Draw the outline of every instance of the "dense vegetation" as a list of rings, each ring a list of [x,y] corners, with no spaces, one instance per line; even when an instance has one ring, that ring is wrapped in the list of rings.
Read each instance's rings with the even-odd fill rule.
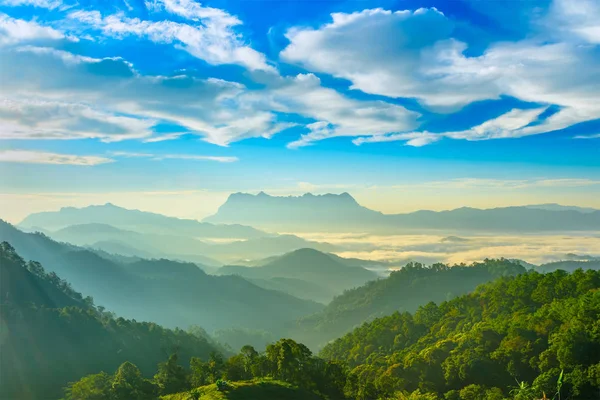
[[[306,346],[289,339],[281,339],[259,354],[252,346],[244,346],[239,353],[226,360],[214,352],[206,362],[192,357],[188,368],[178,365],[176,355],[161,363],[153,379],[144,379],[134,366],[125,363],[113,376],[102,374],[86,377],[68,387],[67,392],[72,400],[111,399],[151,399],[161,395],[182,392],[165,398],[170,400],[191,399],[324,399],[501,400],[505,399],[530,400],[547,398],[591,400],[598,398],[600,386],[600,272],[577,270],[572,275],[561,270],[547,275],[531,272],[514,277],[503,277],[494,282],[481,286],[474,292],[440,304],[431,303],[419,308],[415,314],[397,312],[366,324],[329,345],[316,358]],[[132,377],[125,397],[120,397],[115,387],[126,369]]]
[[[210,277],[194,264],[163,260],[108,260],[80,248],[52,241],[41,234],[25,234],[8,225],[0,225],[0,234],[15,237],[17,245],[51,263],[52,271],[33,261],[26,262],[9,243],[0,243],[0,295],[1,305],[0,398],[31,399],[65,397],[70,400],[200,399],[204,400],[241,399],[358,399],[529,400],[545,398],[590,400],[600,398],[600,271],[576,269],[571,274],[562,270],[544,274],[527,270],[518,263],[502,259],[457,266],[411,264],[387,278],[370,282],[336,297],[324,311],[305,318],[292,331],[307,339],[311,347],[357,327],[350,333],[326,345],[317,358],[308,347],[289,338],[273,342],[273,333],[255,327],[270,328],[271,310],[286,309],[287,304],[265,304],[293,297],[256,287],[240,277]],[[254,328],[229,328],[216,331],[217,342],[198,327],[170,330],[156,324],[118,318],[77,291],[56,272],[63,271],[81,281],[88,278],[87,287],[111,289],[113,301],[153,308],[152,312],[170,312],[176,319],[194,310],[201,320],[209,312],[225,320],[237,315],[226,309],[231,305],[248,312],[239,320],[255,319]],[[326,257],[343,268],[338,273],[361,270],[312,249],[269,260],[266,271],[307,272],[309,277],[324,276],[316,261]],[[568,265],[595,266],[592,261]],[[267,292],[273,297],[252,299]],[[230,343],[229,350],[217,343]],[[292,255],[292,263],[281,264]],[[238,354],[225,358],[239,348]]]
[[[78,381],[69,384],[65,391],[67,399],[78,400],[148,400],[155,399],[160,395],[166,395],[186,391],[190,392],[166,398],[173,399],[257,399],[265,400],[298,399],[344,399],[345,370],[339,363],[314,357],[308,348],[290,339],[282,339],[266,347],[265,353],[258,353],[253,347],[248,345],[241,348],[240,352],[226,360],[218,353],[211,353],[208,362],[192,357],[188,369],[178,364],[178,357],[174,354],[165,362],[159,364],[157,372],[152,379],[146,379],[134,364],[127,362],[122,364],[112,376],[104,372],[84,377]],[[232,395],[218,395],[225,392]]]
[[[176,350],[183,360],[188,360],[193,356],[207,358],[210,353],[218,349],[202,335],[188,333],[181,330],[167,330],[153,323],[144,323],[118,318],[98,307],[94,307],[91,299],[85,298],[54,273],[46,273],[39,263],[24,261],[8,243],[1,243],[0,250],[1,292],[0,321],[2,328],[0,359],[0,399],[37,399],[58,398],[65,383],[79,378],[83,375],[104,370],[113,370],[126,360],[137,364],[145,374],[153,371],[157,363]]]
[[[293,336],[310,345],[316,347],[338,337],[364,322],[400,311],[414,312],[420,306],[432,301],[438,303],[472,291],[480,284],[491,281],[497,277],[515,275],[526,272],[525,268],[516,262],[502,259],[500,260],[487,260],[467,266],[463,264],[451,266],[443,264],[435,264],[429,267],[419,263],[410,263],[398,271],[394,272],[387,278],[369,282],[362,286],[346,291],[336,298],[319,313],[301,319]]]
[[[475,292],[438,305],[430,303],[422,307],[414,314],[398,313],[367,323],[324,348],[321,354],[324,358],[346,361],[352,369],[348,377],[346,392],[351,398],[362,399],[384,398],[399,393],[425,392],[432,399],[535,399],[556,394],[559,377],[562,384],[560,391],[562,399],[597,399],[600,395],[600,272],[576,270],[572,275],[560,270],[547,275],[531,272],[514,277],[506,277],[480,287]]]

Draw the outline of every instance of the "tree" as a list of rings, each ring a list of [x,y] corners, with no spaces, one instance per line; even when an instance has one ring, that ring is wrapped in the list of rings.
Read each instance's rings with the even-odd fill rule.
[[[189,389],[188,378],[187,374],[184,368],[177,363],[178,359],[177,354],[172,354],[167,361],[158,365],[158,371],[154,378],[155,383],[158,385],[160,394],[168,394],[180,392]]]
[[[143,378],[139,369],[133,364],[129,362],[124,362],[118,369],[114,377],[112,384],[112,391],[113,395],[116,400],[145,400],[157,398],[157,388],[153,383],[148,380]]]
[[[66,398],[69,400],[111,400],[112,394],[111,388],[112,381],[112,377],[104,372],[87,376],[76,382],[70,384],[66,390]]]

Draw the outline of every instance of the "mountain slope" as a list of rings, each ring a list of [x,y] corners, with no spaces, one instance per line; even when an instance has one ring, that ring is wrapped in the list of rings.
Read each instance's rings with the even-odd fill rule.
[[[16,252],[9,243],[3,241],[0,245],[0,302],[21,306],[31,304],[51,308],[58,308],[74,306],[85,308],[87,307],[79,293],[73,291],[67,292],[56,285],[63,284],[57,276],[48,276],[40,265],[32,262],[27,264]]]
[[[481,284],[501,276],[516,275],[527,271],[520,264],[506,260],[487,260],[470,266],[461,265],[449,266],[440,263],[429,267],[416,263],[409,264],[400,270],[392,273],[387,278],[369,282],[363,286],[347,291],[337,297],[320,312],[300,319],[294,336],[304,343],[317,347],[347,332],[369,320],[399,311],[413,312],[419,307],[432,301],[440,302],[471,291]]]
[[[264,236],[266,234],[248,226],[234,225],[215,225],[187,219],[181,219],[143,211],[126,209],[108,203],[104,205],[94,205],[82,208],[66,207],[54,212],[42,212],[29,215],[18,225],[25,228],[38,227],[54,231],[72,225],[93,224],[107,224],[118,228],[150,233],[171,234],[182,236],[224,238],[247,238]]]
[[[135,262],[123,264],[105,259],[94,253],[77,247],[56,242],[41,234],[27,234],[0,220],[0,241],[8,241],[26,258],[40,261],[48,271],[53,271],[70,282],[84,293],[93,297],[96,303],[125,317],[157,322],[169,327],[186,327],[193,324],[198,324],[209,330],[240,326],[256,329],[281,330],[283,326],[293,319],[318,311],[322,307],[316,303],[298,299],[280,292],[263,289],[239,277],[207,275],[195,265],[164,260]]]
[[[466,207],[448,211],[418,211],[413,213],[388,215],[371,210],[360,205],[347,192],[339,195],[329,194],[316,196],[309,193],[298,197],[282,197],[270,196],[262,192],[257,195],[238,193],[231,195],[214,216],[206,217],[205,221],[219,223],[239,223],[281,231],[365,232],[390,233],[406,230],[436,229],[494,231],[531,231],[600,230],[600,211],[551,205],[496,208],[483,210]]]
[[[348,389],[352,398],[390,398],[393,393],[419,391],[423,395],[414,398],[473,399],[536,399],[545,398],[596,399],[600,385],[600,337],[597,333],[600,326],[600,271],[577,271],[572,274],[560,271],[549,274],[530,273],[502,278],[482,286],[472,293],[438,305],[431,302],[413,314],[398,313],[369,322],[323,348],[321,356],[347,362],[352,369],[348,381],[353,383]]]
[[[124,361],[133,361],[148,375],[154,372],[156,363],[165,359],[171,351],[177,350],[181,358],[189,362],[191,355],[207,359],[210,352],[220,350],[203,338],[180,331],[171,331],[151,323],[140,323],[119,318],[115,319],[109,314],[96,310],[90,302],[81,301],[82,295],[75,291],[60,278],[52,274],[45,274],[43,266],[33,263],[26,263],[9,244],[3,242],[0,246],[0,270],[1,276],[0,319],[2,326],[2,340],[0,344],[0,399],[44,399],[61,397],[62,388],[67,382],[76,380],[87,374],[104,370],[113,370]]]
[[[307,282],[317,286],[329,289],[329,296],[325,299],[320,299],[326,301],[345,290],[361,285],[370,280],[376,279],[377,274],[360,267],[351,267],[341,263],[329,255],[313,249],[300,249],[276,258],[262,266],[258,267],[232,266],[225,266],[219,269],[218,273],[222,275],[238,275],[251,279],[257,279],[270,280],[275,283],[274,278],[280,278],[295,279]],[[285,286],[281,286],[281,290],[285,290]]]

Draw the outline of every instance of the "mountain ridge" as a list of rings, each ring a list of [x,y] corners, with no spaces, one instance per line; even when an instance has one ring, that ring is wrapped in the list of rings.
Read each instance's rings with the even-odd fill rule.
[[[587,209],[573,206],[550,205],[514,206],[483,209],[467,207],[441,211],[421,210],[409,213],[386,214],[361,206],[349,193],[315,195],[308,193],[301,196],[272,196],[260,191],[257,195],[245,193],[233,193],[214,215],[202,219],[206,222],[219,223],[239,223],[264,229],[296,231],[363,232],[392,233],[407,229],[433,230],[437,229],[495,231],[569,231],[583,231],[600,230],[600,210]]]

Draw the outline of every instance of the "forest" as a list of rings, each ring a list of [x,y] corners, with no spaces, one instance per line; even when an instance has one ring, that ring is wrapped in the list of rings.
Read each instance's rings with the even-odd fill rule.
[[[2,274],[2,321],[7,333],[2,339],[1,372],[3,398],[42,398],[82,400],[263,398],[344,399],[445,399],[449,400],[552,399],[596,399],[600,391],[600,271],[579,269],[570,273],[560,270],[549,273],[527,271],[515,263],[504,260],[490,260],[470,266],[410,265],[386,279],[373,282],[337,297],[329,307],[345,302],[358,309],[378,310],[372,305],[390,297],[371,294],[385,292],[385,288],[372,290],[379,285],[399,285],[395,281],[405,282],[404,296],[409,297],[429,283],[432,288],[456,274],[456,281],[475,286],[472,291],[456,296],[435,290],[448,300],[429,301],[419,306],[407,301],[404,307],[385,316],[371,319],[328,344],[316,354],[299,341],[289,338],[274,340],[263,349],[247,343],[236,350],[222,345],[197,326],[186,331],[118,317],[79,293],[55,273],[47,273],[41,264],[23,259],[10,244],[3,242],[0,247]],[[254,332],[259,345],[269,339]],[[224,330],[221,335],[235,334]]]

